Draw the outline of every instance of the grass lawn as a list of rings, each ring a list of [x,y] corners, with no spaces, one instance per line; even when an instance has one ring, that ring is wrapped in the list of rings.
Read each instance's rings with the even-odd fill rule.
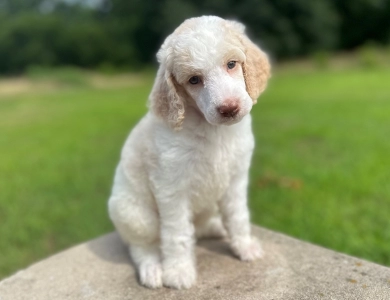
[[[390,266],[390,69],[301,71],[291,69],[275,73],[267,91],[252,110],[254,131],[257,143],[251,171],[250,202],[253,222],[317,244]],[[154,75],[141,75],[135,82],[132,77],[111,78],[96,80],[94,85],[83,79],[85,74],[65,77],[65,84],[45,84],[35,78],[26,80],[20,92],[10,89],[3,93],[0,89],[0,278],[64,248],[113,230],[106,213],[106,203],[110,190],[114,171],[121,147],[129,131],[146,111],[145,104]],[[118,81],[122,84],[108,84]]]

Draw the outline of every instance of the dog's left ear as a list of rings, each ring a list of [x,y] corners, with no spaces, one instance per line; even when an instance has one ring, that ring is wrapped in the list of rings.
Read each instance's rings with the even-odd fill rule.
[[[248,38],[245,34],[245,26],[240,23],[234,21],[230,21],[230,25],[236,32],[240,41],[243,50],[246,56],[246,59],[242,66],[246,85],[246,89],[249,95],[252,99],[254,104],[258,101],[256,100],[265,89],[267,85],[268,80],[271,74],[271,67],[267,55]]]

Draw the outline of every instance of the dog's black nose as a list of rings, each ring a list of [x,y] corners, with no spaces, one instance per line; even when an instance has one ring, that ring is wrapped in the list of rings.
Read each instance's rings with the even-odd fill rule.
[[[225,104],[221,106],[218,107],[218,112],[224,117],[234,117],[239,111],[239,105],[234,103],[235,104],[231,103],[232,104]]]

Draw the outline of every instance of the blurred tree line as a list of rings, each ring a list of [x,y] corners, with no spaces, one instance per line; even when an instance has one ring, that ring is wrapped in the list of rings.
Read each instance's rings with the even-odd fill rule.
[[[0,74],[22,73],[29,65],[57,66],[62,65],[74,65],[87,68],[111,67],[116,68],[139,67],[154,61],[155,54],[163,39],[179,24],[186,18],[206,14],[212,14],[241,21],[246,25],[250,36],[255,40],[276,59],[283,59],[306,55],[320,51],[330,51],[355,48],[369,41],[381,44],[390,43],[390,0],[316,0],[312,1],[300,0],[134,0],[0,0]]]

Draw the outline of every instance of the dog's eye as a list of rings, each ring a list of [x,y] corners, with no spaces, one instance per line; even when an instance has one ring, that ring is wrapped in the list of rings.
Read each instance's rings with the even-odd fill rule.
[[[199,83],[200,81],[199,77],[198,76],[194,76],[189,79],[189,83],[193,84],[194,85]]]
[[[232,61],[228,62],[227,66],[229,70],[230,69],[233,69],[236,65],[236,61]]]

